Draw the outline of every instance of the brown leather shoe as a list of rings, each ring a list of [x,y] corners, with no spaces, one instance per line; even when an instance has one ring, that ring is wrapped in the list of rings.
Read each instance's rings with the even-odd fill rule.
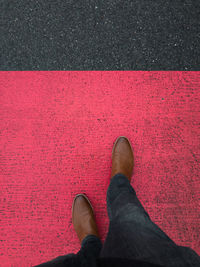
[[[94,235],[98,237],[99,237],[97,226],[95,221],[93,209],[91,204],[88,198],[83,194],[79,194],[75,196],[72,207],[72,221],[76,232],[81,243],[84,238],[88,235]]]
[[[134,161],[134,157],[132,147],[128,139],[124,136],[121,136],[117,138],[113,147],[112,154],[112,169],[111,176],[112,178],[115,174],[120,173],[124,174],[129,180],[131,183],[131,178],[133,173]]]

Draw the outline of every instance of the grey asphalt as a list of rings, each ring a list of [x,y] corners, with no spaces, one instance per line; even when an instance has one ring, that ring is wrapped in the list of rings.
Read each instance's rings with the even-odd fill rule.
[[[128,1],[110,0],[106,1],[72,0],[26,0],[0,0],[0,19],[1,23],[0,42],[0,70],[126,70],[200,70],[200,0],[140,0]]]

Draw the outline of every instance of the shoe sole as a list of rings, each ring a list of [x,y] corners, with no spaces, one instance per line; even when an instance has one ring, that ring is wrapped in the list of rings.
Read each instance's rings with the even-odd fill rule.
[[[72,206],[72,219],[73,217],[73,210],[76,198],[79,196],[83,196],[88,202],[90,206],[92,209],[92,210],[94,214],[94,210],[90,201],[86,195],[84,194],[77,194],[74,198]]]

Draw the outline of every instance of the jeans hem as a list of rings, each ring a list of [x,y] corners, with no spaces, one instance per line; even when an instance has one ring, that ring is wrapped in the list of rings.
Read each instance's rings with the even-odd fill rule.
[[[100,238],[94,235],[88,235],[82,240],[81,245],[81,247],[83,247],[88,243],[86,242],[94,241],[101,244],[102,245]]]

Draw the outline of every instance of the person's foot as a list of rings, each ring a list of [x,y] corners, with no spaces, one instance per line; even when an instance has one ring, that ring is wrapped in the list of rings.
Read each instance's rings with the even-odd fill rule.
[[[99,237],[97,226],[95,221],[93,209],[91,204],[88,198],[83,194],[79,194],[75,196],[72,207],[72,221],[76,232],[81,243],[84,238],[88,235],[95,235],[95,236]]]
[[[113,147],[112,154],[112,166],[111,179],[115,174],[120,173],[124,174],[129,180],[130,182],[133,173],[134,161],[134,157],[132,147],[128,139],[124,136],[121,136],[117,138]]]

